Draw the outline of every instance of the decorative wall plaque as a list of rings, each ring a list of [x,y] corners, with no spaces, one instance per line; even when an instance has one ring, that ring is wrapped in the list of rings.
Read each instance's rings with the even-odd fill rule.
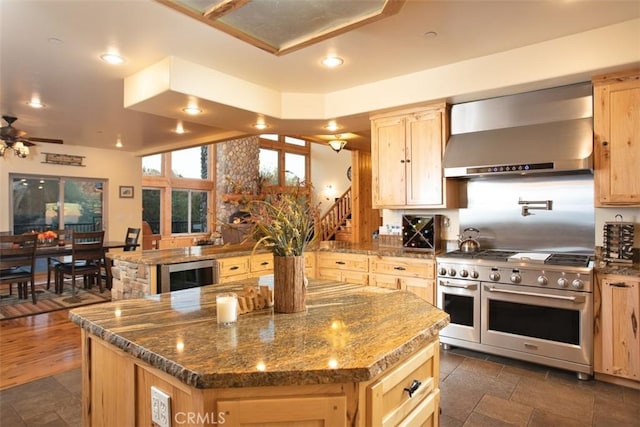
[[[80,156],[63,154],[51,153],[42,153],[45,155],[45,159],[42,163],[54,164],[75,166],[86,167],[82,163],[85,156]]]

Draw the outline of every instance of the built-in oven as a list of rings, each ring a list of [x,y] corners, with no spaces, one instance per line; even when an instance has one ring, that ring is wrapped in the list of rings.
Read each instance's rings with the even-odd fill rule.
[[[593,347],[593,293],[571,291],[567,289],[560,290],[502,284],[483,283],[481,295],[481,330],[482,342],[487,345],[570,362],[585,365],[591,365]]]
[[[162,293],[197,287],[214,284],[218,283],[217,264],[216,260],[202,260],[189,262],[158,265],[158,277],[157,290]]]
[[[437,257],[437,306],[450,314],[450,324],[440,332],[440,341],[446,347],[457,346],[575,371],[580,379],[588,379],[593,372],[593,266],[589,256],[577,254],[550,254],[496,250],[484,250],[475,253],[451,252]]]
[[[480,343],[480,282],[467,280],[459,280],[447,278],[439,278],[437,286],[437,306],[450,315],[450,323],[444,329],[440,331],[440,335],[476,343]]]

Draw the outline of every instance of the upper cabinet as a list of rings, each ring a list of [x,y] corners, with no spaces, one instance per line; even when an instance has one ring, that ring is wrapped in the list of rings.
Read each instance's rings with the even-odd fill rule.
[[[419,108],[402,110],[371,116],[372,136],[372,170],[373,182],[372,195],[374,208],[446,208],[457,207],[457,191],[454,181],[448,181],[443,177],[442,158],[449,131],[448,120],[448,106],[444,103],[434,103]]]
[[[597,207],[610,206],[640,206],[640,136],[640,69],[635,71],[601,76],[594,79],[594,168],[595,202]]]

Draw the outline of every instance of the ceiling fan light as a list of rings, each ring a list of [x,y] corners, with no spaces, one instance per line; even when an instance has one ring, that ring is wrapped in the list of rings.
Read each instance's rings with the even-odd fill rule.
[[[345,140],[341,140],[335,139],[337,140],[330,140],[328,143],[331,148],[337,153],[339,153],[344,147],[347,143],[347,141]]]

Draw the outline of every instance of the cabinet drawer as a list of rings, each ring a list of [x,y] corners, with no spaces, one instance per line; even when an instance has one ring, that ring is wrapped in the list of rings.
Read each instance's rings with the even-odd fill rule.
[[[235,257],[223,258],[218,260],[219,275],[221,279],[226,277],[244,274],[248,274],[250,271],[249,257],[247,256],[245,257]]]
[[[435,262],[431,260],[425,260],[400,257],[384,257],[370,256],[370,272],[373,273],[387,274],[406,277],[413,277],[433,279],[435,270]]]
[[[365,255],[342,253],[320,252],[317,256],[317,264],[318,268],[330,268],[342,270],[361,271],[367,273],[369,269],[367,256]]]
[[[368,411],[367,426],[400,426],[407,417],[428,418],[429,407],[432,411],[437,407],[438,379],[437,367],[439,358],[438,349],[438,341],[436,340],[391,370],[385,373],[378,379],[368,386],[366,391]],[[413,392],[411,398],[407,390],[415,380],[420,381],[420,386]],[[430,399],[436,395],[433,404],[422,404],[426,399]],[[410,423],[406,425],[414,425]]]
[[[392,289],[400,289],[400,282],[398,278],[394,276],[388,275],[381,275],[371,274],[369,280],[369,284],[372,286],[387,288]]]
[[[268,253],[266,254],[260,254],[252,256],[250,261],[251,267],[251,272],[254,273],[273,272],[273,254]]]

